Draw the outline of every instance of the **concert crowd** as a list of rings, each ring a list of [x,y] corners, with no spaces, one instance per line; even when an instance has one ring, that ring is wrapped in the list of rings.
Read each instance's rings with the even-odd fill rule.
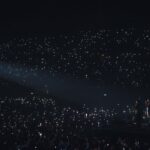
[[[143,29],[139,30],[135,28],[131,28],[127,29],[121,28],[122,29],[110,30],[106,29],[96,30],[81,31],[77,33],[73,34],[66,34],[43,36],[11,37],[8,39],[0,41],[0,61],[9,63],[12,65],[18,64],[23,67],[27,67],[31,68],[31,71],[36,71],[38,70],[45,71],[51,75],[54,76],[60,73],[63,74],[68,75],[76,79],[90,80],[94,80],[101,86],[107,86],[111,85],[124,87],[143,88],[149,88],[150,64],[149,58],[150,54],[149,46],[150,40],[150,29]],[[11,69],[10,74],[11,76]]]
[[[63,75],[79,81],[86,81],[86,83],[96,83],[97,92],[103,87],[107,87],[109,94],[104,90],[102,95],[104,99],[110,97],[110,104],[115,98],[111,98],[112,91],[109,87],[114,87],[129,92],[131,88],[135,92],[137,97],[143,94],[147,99],[140,104],[137,100],[134,105],[133,103],[122,107],[123,97],[119,103],[108,108],[99,103],[94,107],[87,104],[82,104],[74,105],[61,103],[57,98],[51,98],[51,88],[44,82],[40,83],[44,92],[49,96],[42,97],[32,94],[30,96],[20,97],[17,88],[17,83],[12,90],[16,92],[14,97],[5,96],[0,98],[0,149],[9,150],[31,150],[35,149],[48,150],[120,150],[150,150],[150,140],[145,136],[133,136],[122,134],[106,134],[98,131],[106,131],[121,129],[149,128],[150,122],[150,103],[148,98],[150,85],[150,51],[149,47],[150,43],[150,29],[136,29],[131,27],[127,29],[105,30],[107,29],[82,31],[74,34],[66,34],[42,36],[27,36],[9,37],[0,40],[0,82],[1,94],[10,92],[9,88],[11,84],[10,80],[18,82],[25,88],[29,78],[37,76],[39,72],[45,73],[49,77],[55,77]],[[26,73],[23,75],[18,75],[22,70]],[[30,84],[37,85],[36,83],[41,81],[39,76],[38,82]],[[9,68],[4,67],[10,65]],[[121,93],[117,92],[117,96]],[[148,93],[143,93],[148,90]],[[58,96],[58,93],[53,96]]]
[[[45,150],[49,149],[66,150],[85,150],[102,150],[112,150],[116,149],[125,150],[129,149],[132,150],[150,150],[149,139],[142,137],[138,136],[132,137],[126,135],[102,134],[90,134],[95,130],[109,129],[116,125],[114,123],[117,118],[120,118],[117,120],[122,120],[123,124],[131,122],[133,127],[135,128],[133,117],[135,112],[132,106],[126,106],[123,110],[120,104],[108,109],[99,106],[91,108],[85,105],[79,106],[64,106],[57,104],[53,98],[42,98],[34,96],[30,97],[10,98],[6,97],[0,101],[0,113],[1,117],[0,134],[0,144],[2,149],[15,149],[19,150],[28,149],[40,149]],[[142,116],[145,120],[150,121],[144,109]],[[121,123],[118,127],[122,125]]]

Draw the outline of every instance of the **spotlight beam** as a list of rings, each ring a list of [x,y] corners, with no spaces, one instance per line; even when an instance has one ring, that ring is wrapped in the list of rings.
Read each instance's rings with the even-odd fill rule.
[[[3,78],[8,79],[26,87],[33,88],[44,92],[49,91],[49,94],[60,98],[69,101],[81,102],[90,103],[99,102],[97,103],[102,103],[103,105],[108,104],[108,100],[110,105],[118,100],[127,99],[131,100],[131,96],[127,94],[127,92],[123,93],[120,91],[115,90],[111,87],[103,88],[98,88],[94,85],[92,88],[88,86],[90,82],[84,82],[80,80],[78,80],[70,79],[60,74],[54,77],[50,74],[46,72],[36,71],[34,69],[20,66],[12,64],[1,62],[0,65],[0,76]],[[113,102],[112,98],[113,99],[115,100]]]

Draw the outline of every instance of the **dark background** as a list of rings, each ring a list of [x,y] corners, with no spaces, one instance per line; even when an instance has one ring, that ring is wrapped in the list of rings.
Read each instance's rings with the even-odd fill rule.
[[[33,2],[22,2],[24,1],[16,2],[12,1],[10,2],[1,3],[0,8],[0,32],[6,34],[6,33],[10,35],[14,33],[33,33],[56,32],[54,33],[61,32],[73,32],[81,29],[94,28],[118,28],[123,27],[134,26],[138,28],[144,27],[148,27],[150,23],[149,14],[150,14],[149,3],[140,3],[136,2],[124,3],[122,1],[118,3],[110,3],[100,1],[98,2],[91,1],[81,2],[69,2],[61,1],[37,2],[39,1]]]

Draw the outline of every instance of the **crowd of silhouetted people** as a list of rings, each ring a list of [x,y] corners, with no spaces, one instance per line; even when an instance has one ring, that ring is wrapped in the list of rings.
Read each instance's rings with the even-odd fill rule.
[[[89,133],[95,130],[102,130],[103,128],[108,129],[112,127],[114,121],[118,118],[122,119],[124,123],[132,121],[130,122],[136,123],[136,119],[132,119],[131,115],[136,117],[136,113],[138,113],[139,109],[136,103],[133,109],[132,106],[126,106],[123,110],[119,103],[111,109],[104,108],[99,106],[93,108],[83,105],[78,107],[70,106],[65,106],[57,104],[53,98],[43,98],[32,96],[34,97],[30,97],[10,98],[6,97],[0,100],[0,116],[1,120],[0,131],[0,144],[1,149],[11,149],[22,150],[29,149],[54,150],[52,149],[61,150],[118,150],[150,150],[150,139],[137,136],[133,137],[120,135],[115,136],[112,134],[107,135],[103,134],[95,135]],[[142,118],[148,119],[147,112],[144,111]]]

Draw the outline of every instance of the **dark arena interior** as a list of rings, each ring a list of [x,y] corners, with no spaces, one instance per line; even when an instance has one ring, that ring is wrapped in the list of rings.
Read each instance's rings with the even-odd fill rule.
[[[13,1],[9,3],[1,3],[0,8],[0,108],[0,150],[150,150],[150,19],[149,4],[135,4],[114,3],[90,2],[86,1],[86,3],[70,2],[26,3],[21,2],[16,3]]]

